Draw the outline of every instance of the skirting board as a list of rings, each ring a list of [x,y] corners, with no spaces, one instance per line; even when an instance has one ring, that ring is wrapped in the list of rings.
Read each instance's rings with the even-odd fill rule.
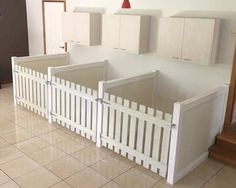
[[[197,167],[204,161],[208,158],[208,152],[206,152],[193,162],[190,164],[185,168],[181,171],[176,174],[173,182],[168,182],[168,183],[173,185],[174,184],[181,179],[190,172]]]

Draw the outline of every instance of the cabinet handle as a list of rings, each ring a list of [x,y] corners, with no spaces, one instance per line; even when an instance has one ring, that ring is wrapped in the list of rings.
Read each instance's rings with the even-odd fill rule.
[[[176,59],[181,59],[178,57],[174,56],[171,58]]]
[[[187,58],[183,58],[184,61],[191,61],[191,59]]]
[[[120,48],[112,48],[116,50]]]
[[[59,48],[64,49],[66,48],[63,46],[59,46]]]

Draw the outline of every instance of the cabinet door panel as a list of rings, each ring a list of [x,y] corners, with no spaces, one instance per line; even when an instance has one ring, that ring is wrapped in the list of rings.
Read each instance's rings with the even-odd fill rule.
[[[213,41],[215,24],[215,20],[213,19],[196,19],[187,18],[185,21],[184,38],[183,43],[182,56],[183,62],[187,62],[199,64],[206,64],[206,65],[210,63],[212,50]]]
[[[162,57],[178,61],[182,60],[181,59],[181,53],[183,41],[184,23],[184,19],[182,18],[161,18],[159,21],[158,28],[157,47],[157,54],[161,57]]]
[[[68,42],[76,40],[75,39],[75,31],[74,33],[75,29],[74,18],[75,18],[74,13],[65,13],[67,12],[63,13],[62,18],[62,37],[64,42]]]
[[[103,46],[112,48],[117,49],[119,48],[120,32],[120,16],[114,15],[105,15],[103,16],[102,31],[102,44]]]
[[[75,16],[75,39],[79,44],[86,45],[90,45],[90,14],[88,13],[76,13]]]
[[[140,31],[141,17],[139,16],[127,16],[123,15],[121,16],[120,33],[120,49],[123,50],[133,53],[137,54],[139,53],[140,39]]]

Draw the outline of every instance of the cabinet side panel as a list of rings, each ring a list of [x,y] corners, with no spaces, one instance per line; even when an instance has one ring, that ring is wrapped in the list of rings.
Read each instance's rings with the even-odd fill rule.
[[[145,53],[149,51],[149,44],[150,28],[150,24],[151,18],[148,16],[142,16],[141,18],[140,35],[140,53]]]

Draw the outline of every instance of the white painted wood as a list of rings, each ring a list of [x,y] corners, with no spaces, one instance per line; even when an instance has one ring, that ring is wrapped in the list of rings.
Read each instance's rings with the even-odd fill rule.
[[[54,74],[53,70],[54,72],[54,68],[52,67],[48,67],[48,81],[47,79],[48,86],[47,84],[48,90],[48,119],[49,123],[52,123],[53,119],[52,120],[53,107],[53,103],[52,99],[53,101],[52,88],[53,90],[52,85],[52,75]]]
[[[136,148],[138,152],[143,153],[144,136],[145,121],[141,119],[138,120],[137,131],[137,148]],[[146,111],[146,107],[142,105],[139,106],[139,111],[145,113]],[[141,160],[138,155],[137,157],[136,155],[136,164],[137,162],[140,166],[141,164]]]
[[[148,52],[149,44],[149,38],[150,18],[149,16],[131,15],[106,15],[104,16],[103,17],[103,32],[102,36],[103,46],[112,48],[131,53],[137,54],[144,53]]]
[[[45,27],[46,47],[46,53],[49,54],[53,54],[63,52],[65,52],[65,45],[62,39],[62,14],[64,11],[64,3],[60,2],[44,2],[45,12]],[[59,48],[62,47],[64,48]]]
[[[52,87],[52,116],[53,114],[52,121],[55,122],[56,120],[56,119],[54,115],[56,114],[56,88],[53,84]],[[56,83],[56,79],[54,75],[52,78],[52,83]]]
[[[30,94],[29,92],[30,97],[29,102],[32,103],[33,103],[33,84],[32,86],[33,82],[30,78],[29,82]],[[29,73],[29,75],[33,76],[32,75],[32,71],[30,68]],[[33,108],[32,105],[30,110],[33,111]]]
[[[130,120],[130,127],[129,142],[129,146],[131,149],[135,149],[136,139],[137,125],[137,121],[138,121],[136,116],[131,115]],[[135,102],[131,102],[131,109],[136,110],[138,109],[138,104]],[[129,153],[128,156],[129,159],[132,160],[134,159],[134,156]]]
[[[115,125],[115,112],[114,107],[113,109],[110,105],[110,109],[109,113],[110,111],[109,118],[109,137],[110,139],[114,139]],[[114,95],[110,95],[110,100],[111,102],[115,102],[116,97]],[[108,148],[112,150],[113,150],[113,145],[110,143],[108,143]]]
[[[154,138],[153,137],[153,131],[154,131],[153,127],[154,127],[152,123],[148,122],[146,124],[145,138],[144,153],[146,155],[150,157],[151,156],[152,142]],[[154,109],[150,108],[147,109],[147,114],[152,115],[150,116],[154,116]],[[142,164],[146,167],[144,168],[149,168],[149,164],[144,161],[144,164]]]
[[[217,46],[213,46],[214,41],[219,39],[215,38],[214,39],[215,35],[216,29],[218,22],[216,19],[205,19],[187,18],[186,20],[185,18],[184,36],[183,40],[182,57],[183,62],[187,62],[190,63],[208,65],[214,63],[213,60],[216,58],[212,56],[214,52],[213,52]]]
[[[96,145],[97,147],[101,147],[102,143],[101,137],[102,131],[103,117],[102,119],[103,113],[103,105],[101,101],[98,101],[97,105],[98,105],[97,119],[97,123],[96,138]],[[98,99],[103,99],[104,92],[104,88],[103,81],[100,81],[98,87]]]
[[[120,45],[120,20],[120,16],[114,15],[103,15],[102,30],[102,44],[105,48],[106,47],[114,49],[119,49]]]
[[[57,102],[56,107],[56,112],[57,114],[61,114],[61,91],[58,89],[56,89],[56,104]],[[61,79],[57,77],[56,78],[56,82],[59,84],[61,84]],[[60,120],[58,119],[57,118],[57,123],[60,124]]]
[[[71,121],[76,122],[75,111],[76,107],[75,98],[76,96],[73,94],[71,94],[71,98],[70,107],[71,108],[70,111],[71,117]],[[74,89],[75,89],[75,83],[71,83],[71,88]],[[74,131],[72,127],[71,126],[72,130],[73,131]]]
[[[70,118],[71,114],[70,109],[71,104],[70,103],[71,98],[70,97],[70,93],[68,89],[66,92],[66,105],[65,103],[66,111],[66,119],[71,120]],[[66,82],[66,87],[69,88],[71,87],[71,82],[67,81]],[[68,129],[70,129],[70,125],[68,122],[66,125],[67,130]]]
[[[182,48],[184,29],[184,18],[160,18],[158,24],[157,43],[157,52],[158,56],[172,60],[177,61],[181,61]]]
[[[116,112],[115,128],[115,138],[116,142],[120,143],[121,141],[121,134],[122,118],[122,112],[117,109]],[[122,105],[123,101],[124,100],[120,97],[117,97],[116,99],[116,103]],[[120,153],[119,147],[118,149],[116,146],[114,151],[117,153]]]
[[[61,90],[61,99],[62,105],[61,103],[62,112],[62,114],[61,112],[62,117],[66,117],[66,92],[63,90]],[[66,86],[66,81],[63,79],[61,79],[61,85]],[[67,125],[64,123],[61,124],[65,127]]]
[[[92,130],[92,102],[88,100],[86,100],[86,111],[87,109],[86,116],[86,127],[91,130]],[[87,89],[87,94],[92,96],[92,89],[88,88]],[[90,139],[90,135],[86,135],[86,138],[89,139]]]
[[[81,126],[86,127],[86,99],[82,97],[81,98]],[[82,86],[81,88],[81,92],[86,93],[86,87]],[[81,135],[85,137],[86,136],[85,133],[82,132]]]
[[[15,65],[16,67],[15,62],[16,57],[12,57],[11,59],[12,71],[13,85],[13,97],[15,107],[17,104],[17,98],[16,100],[17,94],[17,88],[16,88],[18,83],[16,82],[18,81],[17,78],[15,70],[16,72],[15,68],[16,70]]]
[[[103,106],[103,121],[102,130],[102,134],[106,136],[109,136],[108,132],[109,128],[109,107],[107,106]],[[109,95],[108,93],[104,93],[104,100],[109,101]],[[107,147],[107,142],[103,140],[102,141],[102,146]]]
[[[125,145],[126,146],[128,145],[128,141],[129,129],[129,114],[125,113],[123,113],[123,117],[122,128],[121,136],[122,140],[121,138],[121,143]],[[130,106],[130,101],[125,99],[124,98],[123,105],[125,105],[123,106],[130,107],[129,104]],[[125,156],[126,158],[126,152],[122,151],[121,150],[121,155]]]
[[[92,102],[92,131],[96,132],[97,126],[97,114],[98,110],[97,103],[94,99]],[[93,97],[96,98],[98,97],[98,92],[95,90],[93,90],[92,93]],[[96,136],[91,139],[95,142],[96,142]]]
[[[73,41],[77,43],[77,44],[89,46],[97,45],[101,44],[101,14],[97,13],[80,12],[76,12],[70,13],[67,12],[63,14],[63,38],[64,42],[68,42]]]
[[[81,97],[78,95],[76,95],[76,124],[81,124]],[[76,90],[79,91],[81,90],[80,84],[79,86],[78,83],[76,86]],[[82,133],[78,132],[76,133],[80,134]]]

